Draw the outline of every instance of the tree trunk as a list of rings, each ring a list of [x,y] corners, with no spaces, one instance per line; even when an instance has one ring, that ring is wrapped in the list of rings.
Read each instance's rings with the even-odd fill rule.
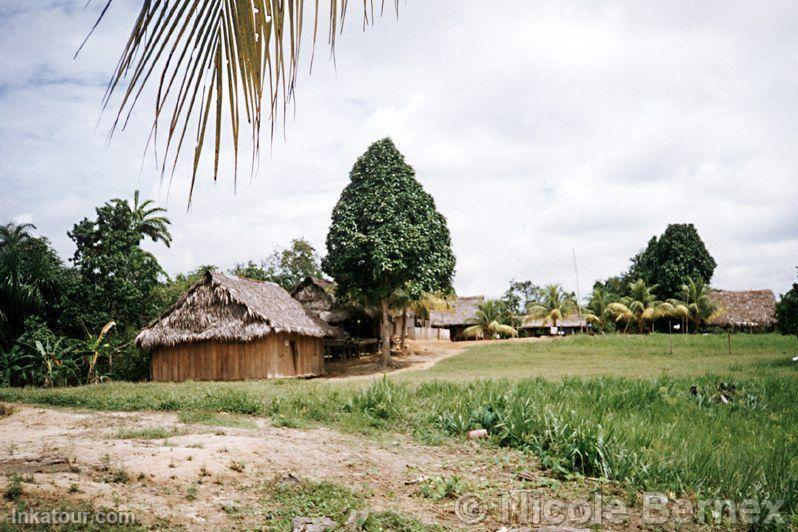
[[[406,347],[407,315],[407,309],[403,307],[402,318],[402,329],[400,337],[401,338],[400,345],[400,349],[403,354]]]
[[[382,347],[381,368],[386,369],[390,361],[391,356],[390,351],[390,327],[388,305],[387,298],[381,302],[382,316],[381,332],[382,336]]]

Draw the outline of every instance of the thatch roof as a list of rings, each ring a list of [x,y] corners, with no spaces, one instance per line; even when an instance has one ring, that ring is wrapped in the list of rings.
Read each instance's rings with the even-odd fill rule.
[[[712,290],[712,299],[719,305],[720,309],[719,315],[709,321],[709,324],[718,326],[767,327],[774,325],[776,321],[775,311],[776,307],[776,299],[774,293],[770,290],[729,291],[725,290]]]
[[[586,327],[587,323],[584,318],[580,320],[578,315],[566,317],[557,321],[557,326],[560,328],[579,328]],[[532,319],[524,322],[521,328],[527,329],[538,328],[547,328],[553,326],[552,322],[541,319]]]
[[[479,305],[485,301],[483,294],[478,296],[458,297],[453,309],[446,311],[430,311],[430,321],[432,326],[455,326],[468,325],[468,321],[476,316]]]
[[[291,296],[302,304],[307,313],[316,320],[320,319],[326,323],[341,323],[350,317],[350,311],[338,302],[335,297],[336,283],[328,280],[309,276],[304,279],[292,290]]]
[[[150,350],[160,347],[170,347],[181,343],[205,341],[249,341],[265,337],[269,334],[284,332],[319,337],[326,335],[324,328],[307,315],[302,306],[277,284],[227,276],[221,273],[209,272],[180,297],[177,302],[158,319],[140,332],[136,339],[136,344],[143,349]]]

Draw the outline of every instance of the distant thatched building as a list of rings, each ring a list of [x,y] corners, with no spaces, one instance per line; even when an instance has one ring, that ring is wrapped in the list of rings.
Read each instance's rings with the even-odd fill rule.
[[[709,321],[710,326],[748,330],[764,330],[772,328],[776,322],[776,299],[774,293],[770,290],[730,291],[721,290],[713,290],[712,297],[720,308],[718,315]]]
[[[458,297],[453,309],[446,311],[430,311],[430,326],[437,328],[445,328],[449,330],[451,340],[455,341],[465,339],[462,332],[471,325],[469,321],[475,317],[480,304],[484,303],[485,298],[482,294],[478,296]]]
[[[570,334],[584,330],[587,326],[586,320],[575,315],[573,316],[567,316],[557,321],[557,333]],[[542,319],[532,319],[524,321],[521,328],[529,335],[555,334],[552,332],[553,322]]]
[[[324,372],[323,338],[327,332],[310,317],[299,303],[277,284],[226,276],[220,273],[208,273],[194,285],[166,312],[136,337],[138,347],[152,352],[152,380],[157,381],[265,379],[279,377],[320,375]]]

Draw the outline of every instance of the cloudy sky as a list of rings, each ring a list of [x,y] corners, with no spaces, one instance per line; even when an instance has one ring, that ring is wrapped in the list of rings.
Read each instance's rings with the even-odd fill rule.
[[[187,167],[180,168],[170,187],[142,155],[150,121],[150,108],[140,107],[126,130],[105,144],[110,120],[100,114],[101,98],[136,11],[137,0],[116,0],[108,17],[76,61],[71,58],[105,2],[78,0],[1,0],[0,9],[0,221],[34,222],[66,260],[74,252],[66,230],[108,198],[130,197],[136,188],[170,209],[174,246],[150,248],[170,274],[208,263],[227,267],[238,261],[264,258],[272,248],[304,235],[322,252],[330,215],[355,159],[375,140],[391,135],[449,222],[457,260],[456,288],[460,294],[500,295],[511,278],[576,287],[572,250],[576,252],[583,295],[594,280],[620,272],[649,238],[673,222],[694,222],[718,264],[713,285],[729,289],[769,288],[783,293],[795,278],[798,250],[798,10],[796,2],[613,2],[554,2],[504,1],[485,11],[485,1],[403,1],[399,21],[388,15],[364,33],[353,16],[338,43],[335,70],[320,45],[312,75],[300,75],[296,112],[270,153],[266,149],[254,180],[245,171],[235,188],[230,170],[215,185],[207,173],[200,178],[191,210],[186,212]]]

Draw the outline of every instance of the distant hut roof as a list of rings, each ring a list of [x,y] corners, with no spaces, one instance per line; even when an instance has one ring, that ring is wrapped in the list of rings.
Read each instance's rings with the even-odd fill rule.
[[[772,326],[776,321],[775,311],[776,307],[776,299],[774,293],[770,290],[729,291],[725,290],[712,290],[712,298],[720,307],[719,315],[709,321],[709,325],[724,326]]]
[[[335,294],[337,283],[321,278],[308,276],[299,283],[291,292],[291,296],[299,302],[316,322],[331,323],[341,323],[350,317],[350,311],[336,300]],[[340,335],[336,328],[336,335]]]
[[[322,278],[310,276],[307,276],[292,290],[291,295],[293,296],[302,289],[310,285],[313,285],[320,288],[332,298],[334,297],[337,284],[333,281]]]
[[[292,298],[288,292],[275,283],[256,281],[209,272],[180,297],[175,304],[158,319],[140,332],[136,339],[136,344],[143,349],[150,350],[160,347],[170,347],[181,343],[205,341],[248,341],[264,337],[269,334],[284,332],[317,337],[323,336],[328,332],[306,313],[301,304]]]
[[[564,317],[564,318],[557,321],[558,328],[579,328],[586,327],[587,323],[584,318],[580,320],[578,315]],[[550,327],[554,325],[549,321],[547,322],[543,319],[531,319],[523,322],[522,328],[526,329]]]
[[[454,304],[454,308],[449,311],[430,311],[430,321],[433,326],[450,326],[467,325],[469,320],[475,317],[479,306],[486,300],[482,294],[478,296],[458,297]]]

